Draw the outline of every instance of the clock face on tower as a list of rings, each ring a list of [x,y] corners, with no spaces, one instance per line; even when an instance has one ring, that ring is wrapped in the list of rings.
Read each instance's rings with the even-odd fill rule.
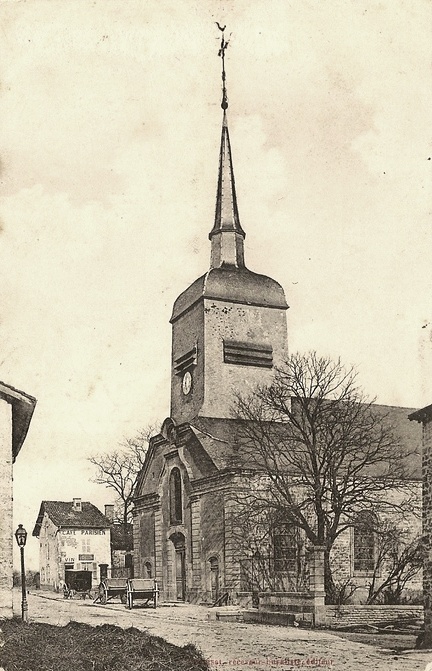
[[[182,390],[184,395],[188,395],[190,393],[192,386],[192,376],[190,372],[191,371],[186,371],[183,376],[182,381]]]

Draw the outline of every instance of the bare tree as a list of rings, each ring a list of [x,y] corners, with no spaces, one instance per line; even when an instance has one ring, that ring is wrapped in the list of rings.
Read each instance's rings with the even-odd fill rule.
[[[138,475],[144,463],[150,437],[156,433],[154,426],[150,425],[140,430],[133,438],[127,439],[117,449],[105,454],[101,454],[90,457],[89,460],[98,470],[93,482],[104,485],[108,488],[114,490],[117,496],[116,503],[120,518],[126,531],[126,524],[131,521],[133,505],[133,498]]]
[[[236,415],[241,421],[240,449],[242,453],[242,465],[255,474],[254,485],[245,487],[238,495],[240,526],[271,518],[275,527],[283,523],[298,529],[310,545],[324,547],[325,587],[328,601],[335,599],[336,589],[332,576],[330,553],[337,538],[354,523],[355,517],[360,509],[402,513],[413,506],[413,493],[410,481],[409,456],[404,452],[383,408],[366,399],[357,382],[356,371],[326,357],[319,357],[314,351],[306,355],[296,354],[289,358],[285,366],[277,369],[271,386],[259,386],[246,396],[239,395],[236,402]]]
[[[403,591],[407,583],[418,574],[423,564],[423,546],[421,540],[421,536],[413,534],[411,529],[403,529],[399,527],[391,520],[379,521],[372,529],[377,538],[377,549],[374,569],[370,580],[367,600],[367,604],[371,604],[383,602],[387,604],[400,604]]]

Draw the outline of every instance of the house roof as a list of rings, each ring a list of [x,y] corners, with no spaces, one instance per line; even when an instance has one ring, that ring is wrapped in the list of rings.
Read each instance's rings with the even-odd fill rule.
[[[13,460],[14,462],[22,446],[27,435],[34,410],[37,402],[35,398],[5,383],[0,381],[0,397],[12,406],[12,448]]]
[[[111,528],[111,522],[101,513],[99,509],[90,502],[81,502],[81,511],[73,510],[74,502],[52,501],[42,501],[34,529],[32,535],[38,537],[40,533],[41,527],[45,513],[46,513],[55,526],[59,528],[63,527],[72,528]]]
[[[126,524],[120,523],[118,524],[113,524],[111,527],[111,546],[112,550],[124,550],[127,552],[133,550],[133,525],[129,523]]]

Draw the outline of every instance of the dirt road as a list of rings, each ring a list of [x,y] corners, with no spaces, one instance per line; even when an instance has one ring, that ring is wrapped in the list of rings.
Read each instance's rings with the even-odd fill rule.
[[[29,595],[29,619],[63,626],[72,620],[88,623],[95,626],[106,623],[114,624],[126,628],[132,626],[163,638],[177,645],[184,645],[192,641],[203,653],[211,668],[232,667],[240,671],[269,671],[274,668],[283,671],[300,668],[333,669],[337,671],[425,671],[426,667],[432,660],[432,653],[416,651],[397,655],[392,651],[379,650],[371,646],[342,639],[327,631],[314,631],[295,628],[249,624],[238,622],[222,622],[208,619],[209,608],[185,604],[161,605],[157,610],[137,608],[130,611],[120,604],[114,602],[104,606],[81,600],[67,600],[42,593]],[[19,592],[16,596],[16,612],[19,613]]]

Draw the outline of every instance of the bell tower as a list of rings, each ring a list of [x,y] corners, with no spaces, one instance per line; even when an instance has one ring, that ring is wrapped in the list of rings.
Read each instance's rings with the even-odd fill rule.
[[[228,44],[223,31],[219,53],[222,61],[222,108],[223,112],[214,224],[209,234],[211,249],[209,270],[185,290],[175,301],[171,318],[172,331],[171,404],[171,416],[176,423],[191,421],[197,416],[231,418],[235,393],[243,393],[257,385],[271,382],[274,367],[282,363],[288,354],[286,312],[288,307],[282,287],[270,277],[254,273],[246,268],[244,254],[245,233],[241,226],[238,208],[227,116],[228,103],[225,67],[225,55]]]

